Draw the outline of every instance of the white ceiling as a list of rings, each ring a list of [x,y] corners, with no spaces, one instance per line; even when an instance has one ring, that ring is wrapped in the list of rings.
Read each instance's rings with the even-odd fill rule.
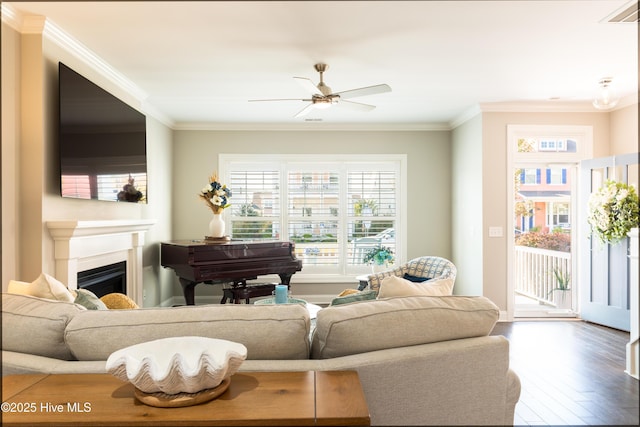
[[[150,111],[158,111],[173,128],[211,127],[238,124],[287,125],[300,124],[326,126],[330,124],[418,126],[450,126],[475,108],[520,108],[524,105],[545,110],[597,111],[590,105],[602,77],[613,76],[613,88],[622,96],[637,102],[638,86],[638,23],[608,23],[611,14],[630,5],[629,0],[543,1],[267,1],[21,2],[5,2],[20,16],[41,15],[85,46],[139,88]],[[317,83],[319,77],[312,66],[319,61],[330,65],[323,78],[334,92],[384,83],[392,87],[392,92],[351,99],[378,106],[372,112],[355,112],[340,108],[316,110],[302,119],[292,117],[307,104],[301,101],[247,102],[251,99],[288,98],[308,98],[308,94],[292,77],[306,77]]]

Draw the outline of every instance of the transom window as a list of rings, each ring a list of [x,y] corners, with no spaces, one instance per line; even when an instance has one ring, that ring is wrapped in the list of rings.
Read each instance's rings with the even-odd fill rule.
[[[406,162],[405,156],[343,156],[339,159],[333,159],[329,156],[284,156],[220,155],[220,174],[233,193],[226,220],[230,223],[231,237],[235,239],[280,240],[293,241],[296,245],[296,256],[303,261],[303,274],[353,275],[369,271],[362,258],[368,251],[378,246],[385,246],[393,251],[396,258],[400,258],[402,236],[397,232],[401,221],[402,191],[401,170]]]

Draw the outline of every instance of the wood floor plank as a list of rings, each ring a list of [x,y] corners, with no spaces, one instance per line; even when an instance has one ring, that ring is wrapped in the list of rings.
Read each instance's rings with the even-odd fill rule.
[[[639,425],[640,397],[639,382],[625,373],[626,361],[626,344],[629,339],[629,333],[581,321],[571,320],[521,320],[513,322],[499,322],[494,329],[492,335],[503,335],[510,340],[510,360],[512,369],[520,376],[522,387],[521,398],[516,406],[515,425]]]

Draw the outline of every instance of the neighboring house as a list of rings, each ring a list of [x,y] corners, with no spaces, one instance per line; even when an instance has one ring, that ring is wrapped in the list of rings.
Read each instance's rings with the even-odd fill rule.
[[[518,210],[515,222],[516,232],[525,232],[533,229],[543,232],[551,232],[558,229],[569,230],[571,226],[570,221],[571,197],[571,180],[569,171],[565,168],[559,167],[550,167],[548,168],[523,168],[516,171],[515,181],[517,186],[516,197],[516,203],[521,203],[521,209]],[[568,139],[541,140],[536,150],[540,152],[576,152],[576,142]]]
[[[566,168],[550,168],[544,169],[537,168],[533,169],[522,169],[519,177],[520,189],[517,194],[517,201],[525,204],[529,211],[529,215],[519,215],[516,221],[516,228],[523,233],[533,228],[543,232],[551,232],[556,228],[570,229],[571,188],[570,177]]]

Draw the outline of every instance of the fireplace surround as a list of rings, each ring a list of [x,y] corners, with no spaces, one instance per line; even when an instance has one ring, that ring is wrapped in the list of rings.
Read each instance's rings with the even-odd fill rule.
[[[78,273],[105,266],[122,262],[126,262],[126,295],[142,307],[143,291],[142,272],[143,264],[142,255],[145,233],[157,221],[147,219],[141,220],[64,221],[53,221],[47,222],[47,228],[54,241],[55,277],[71,289],[77,289]]]

